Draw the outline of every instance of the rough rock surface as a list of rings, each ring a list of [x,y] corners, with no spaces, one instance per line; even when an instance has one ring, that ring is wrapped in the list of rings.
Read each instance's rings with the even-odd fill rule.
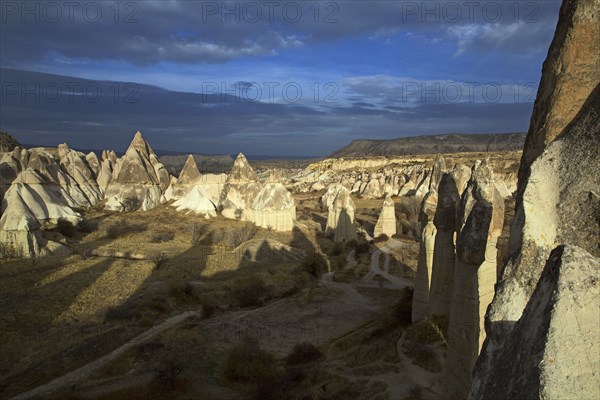
[[[442,177],[438,187],[438,200],[435,214],[433,222],[437,230],[435,238],[433,263],[432,268],[431,287],[429,297],[429,315],[436,315],[449,316],[454,276],[455,256],[455,248],[454,239],[456,230],[456,214],[458,209],[460,198],[456,183],[451,173],[445,173]]]
[[[330,186],[322,199],[323,204],[328,208],[328,215],[326,227],[326,234],[333,234],[335,242],[342,242],[356,239],[356,228],[354,216],[355,206],[353,201],[350,196],[350,191],[340,184],[336,184]]]
[[[551,250],[562,244],[576,245],[596,256],[600,256],[600,232],[598,220],[600,213],[600,143],[600,118],[597,105],[600,101],[600,42],[596,40],[600,33],[600,3],[596,1],[565,0],[561,9],[558,26],[543,69],[542,78],[522,159],[517,192],[515,217],[511,228],[510,247],[511,257],[503,269],[493,302],[488,311],[486,325],[487,339],[478,362],[470,398],[485,398],[484,390],[495,377],[496,359],[515,324],[520,318],[534,290]]]
[[[20,146],[16,139],[12,136],[9,134],[4,132],[0,132],[0,152],[12,152],[14,148]]]
[[[255,172],[246,158],[243,153],[239,153],[236,159],[233,164],[231,171],[227,179],[227,183],[242,183],[253,182],[257,181],[257,176]]]
[[[396,223],[395,208],[395,204],[389,194],[385,198],[382,205],[382,209],[380,213],[379,217],[374,229],[374,238],[384,234],[391,238],[396,232]]]
[[[600,399],[600,386],[597,381],[600,374],[600,283],[597,278],[600,271],[600,260],[577,246],[559,246],[551,253],[536,287],[521,317],[512,330],[499,352],[494,370],[494,379],[490,379],[480,390],[476,398],[484,400],[507,399]]]
[[[422,200],[419,220],[422,228],[420,246],[414,287],[414,291],[412,309],[412,322],[416,323],[426,318],[428,314],[434,254],[435,241],[437,230],[433,222],[436,210],[438,199],[438,195],[434,188],[426,193]]]
[[[114,167],[112,179],[106,190],[106,208],[117,211],[140,209],[144,211],[154,208],[164,200],[163,192],[168,187],[170,179],[166,171],[147,142],[143,139],[142,134],[138,131],[135,136],[124,156],[118,160]]]
[[[296,209],[294,200],[290,192],[280,183],[268,183],[262,189],[255,198],[251,207],[252,215],[252,220],[257,226],[278,231],[292,231],[296,217]]]
[[[190,191],[173,203],[173,205],[177,211],[190,211],[203,216],[207,219],[217,216],[216,205],[204,196],[199,187],[193,187]]]
[[[493,297],[497,275],[496,244],[502,230],[504,219],[504,202],[494,183],[494,174],[488,162],[484,160],[473,172],[472,178],[463,194],[458,214],[462,216],[457,227],[456,254],[448,331],[448,346],[443,391],[448,398],[466,399],[471,386],[473,368],[485,338],[484,323],[485,312]]]

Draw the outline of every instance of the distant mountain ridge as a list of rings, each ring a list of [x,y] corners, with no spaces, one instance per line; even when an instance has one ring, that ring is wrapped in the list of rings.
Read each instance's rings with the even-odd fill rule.
[[[393,156],[446,153],[472,152],[510,151],[523,150],[526,132],[516,132],[514,133],[484,134],[450,134],[418,136],[384,140],[372,140],[366,139],[354,140],[348,145],[332,153],[330,157],[354,157],[377,156]]]

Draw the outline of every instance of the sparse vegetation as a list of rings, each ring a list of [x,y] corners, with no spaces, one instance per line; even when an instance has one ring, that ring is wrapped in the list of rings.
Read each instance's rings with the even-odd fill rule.
[[[261,306],[269,294],[269,290],[264,280],[255,274],[253,274],[246,277],[239,278],[234,281],[233,294],[238,304],[243,307],[248,307]]]
[[[249,240],[255,235],[257,228],[253,223],[249,222],[243,222],[240,226],[226,232],[224,238],[228,246],[232,248],[235,248],[241,244]]]
[[[225,355],[221,369],[221,375],[223,379],[229,382],[255,384],[268,377],[274,375],[274,359],[271,354],[260,348],[258,341],[255,338],[245,337],[241,343],[229,349]]]
[[[20,248],[16,246],[12,243],[0,242],[0,258],[5,259],[18,259],[23,258],[23,254],[21,248]]]
[[[132,224],[123,219],[118,219],[108,224],[105,229],[107,237],[111,239],[116,239],[131,234],[143,231],[146,229],[146,225],[136,224]]]
[[[157,253],[153,255],[152,260],[155,270],[159,271],[161,267],[167,262],[168,258],[166,254],[167,253],[162,252],[161,253]]]
[[[323,357],[323,353],[316,347],[312,343],[308,342],[303,342],[295,345],[293,349],[290,353],[286,358],[286,365],[293,365],[304,364],[316,361]]]
[[[175,237],[175,233],[174,232],[169,230],[164,230],[166,231],[157,232],[153,233],[153,234],[150,239],[150,242],[155,243],[159,243],[172,241]]]
[[[57,222],[55,230],[65,237],[70,238],[74,237],[77,232],[77,229],[75,225],[71,222],[67,220],[63,219],[59,219]]]
[[[134,195],[130,195],[126,197],[125,197],[122,202],[124,209],[124,211],[131,212],[132,212],[136,211],[140,209],[142,205],[142,203],[139,197]]]

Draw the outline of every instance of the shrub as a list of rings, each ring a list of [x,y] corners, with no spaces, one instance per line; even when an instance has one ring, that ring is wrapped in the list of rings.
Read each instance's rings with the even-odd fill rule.
[[[334,242],[328,249],[328,254],[332,256],[337,256],[344,253],[344,244],[340,242]]]
[[[151,259],[153,263],[156,270],[158,271],[166,262],[168,258],[166,254],[167,253],[161,252],[163,253],[157,253],[153,255]]]
[[[142,205],[142,201],[138,197],[134,195],[130,195],[123,199],[122,203],[125,211],[131,212],[136,211],[140,209]]]
[[[202,319],[206,319],[210,318],[214,315],[216,311],[216,307],[214,305],[210,304],[203,304],[201,308],[201,317]]]
[[[140,232],[146,229],[146,226],[142,225],[133,225],[122,219],[120,219],[109,223],[106,227],[106,233],[109,238],[114,239],[124,236],[131,233]]]
[[[392,312],[392,317],[389,324],[394,326],[398,325],[402,327],[407,327],[411,325],[412,321],[412,311],[413,287],[405,287],[401,292],[400,297],[394,305]]]
[[[169,296],[175,299],[178,303],[183,303],[188,301],[194,297],[194,289],[192,285],[188,282],[184,283],[172,283],[169,287]]]
[[[225,237],[228,246],[235,248],[241,244],[251,239],[255,235],[257,228],[253,223],[249,222],[245,222],[240,226],[226,232]]]
[[[82,220],[77,224],[77,228],[80,232],[88,234],[94,232],[97,228],[97,223],[93,221],[87,220]]]
[[[59,219],[57,222],[56,228],[55,228],[57,232],[58,232],[65,237],[70,238],[71,238],[76,234],[77,230],[75,226],[72,222],[63,219]]]
[[[260,306],[268,296],[269,290],[263,279],[256,275],[251,275],[245,278],[239,278],[234,282],[233,293],[234,296],[239,305],[243,307],[247,307]]]
[[[312,276],[318,278],[328,270],[327,263],[323,255],[313,251],[306,255],[301,262],[299,266],[301,270],[306,272]]]
[[[195,222],[195,223],[192,224],[191,231],[191,244],[192,246],[196,246],[200,244],[203,235],[205,231],[205,226]]]
[[[153,243],[158,243],[167,242],[173,240],[175,236],[175,232],[168,230],[160,232],[156,232],[151,236],[150,241]]]
[[[226,352],[221,369],[222,377],[226,380],[231,382],[246,383],[257,383],[261,380],[273,375],[274,371],[274,359],[271,354],[260,348],[258,341],[256,339],[247,337],[238,345],[231,348]]]
[[[309,342],[303,342],[295,345],[291,352],[286,358],[286,365],[292,365],[303,364],[313,362],[321,358],[324,354],[315,346]]]
[[[10,243],[0,242],[0,258],[5,259],[16,259],[21,258],[23,257],[23,253],[21,248],[17,246],[13,243]]]
[[[375,243],[379,243],[384,242],[389,240],[389,237],[385,234],[381,234],[375,238],[374,241]]]

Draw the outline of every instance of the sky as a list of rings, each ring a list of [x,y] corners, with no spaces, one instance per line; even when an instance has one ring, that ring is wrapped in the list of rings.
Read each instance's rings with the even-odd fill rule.
[[[543,65],[557,21],[561,1],[240,1],[49,1],[2,1],[0,11],[0,60],[2,86],[0,128],[25,143],[53,145],[67,141],[72,147],[124,149],[137,129],[141,130],[154,148],[184,152],[294,156],[324,156],[356,139],[384,139],[427,134],[526,132]]]

